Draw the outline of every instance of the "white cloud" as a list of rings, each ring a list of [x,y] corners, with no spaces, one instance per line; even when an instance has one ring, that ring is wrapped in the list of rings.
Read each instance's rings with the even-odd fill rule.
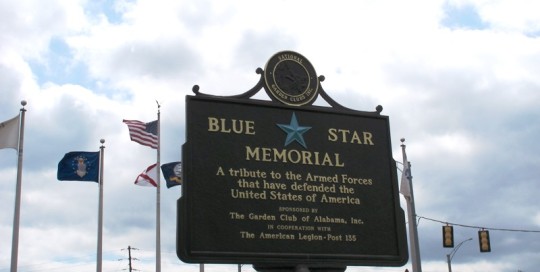
[[[127,256],[121,249],[129,245],[140,248],[138,268],[153,271],[155,196],[154,191],[132,185],[134,178],[155,159],[155,151],[130,141],[122,118],[149,121],[157,119],[155,99],[161,103],[162,139],[166,150],[162,150],[162,162],[178,160],[184,139],[184,97],[198,83],[202,92],[221,95],[239,94],[254,86],[259,78],[254,69],[264,66],[268,58],[277,51],[294,50],[304,55],[326,79],[321,86],[339,103],[350,108],[371,111],[380,103],[384,107],[383,114],[390,115],[394,157],[400,157],[399,138],[405,136],[409,158],[412,162],[418,213],[456,222],[514,227],[513,222],[522,222],[527,229],[540,226],[535,184],[539,151],[535,144],[540,128],[537,124],[540,80],[536,74],[540,57],[538,39],[539,23],[534,1],[449,1],[453,5],[472,5],[489,28],[480,30],[450,29],[441,26],[446,1],[346,1],[328,4],[310,1],[158,1],[140,1],[105,2],[63,1],[0,2],[0,93],[0,121],[17,114],[22,99],[28,100],[25,150],[20,265],[26,269],[46,268],[66,271],[94,269],[97,196],[97,185],[55,181],[56,164],[64,153],[75,150],[98,150],[100,138],[106,138],[105,235],[106,267],[112,270],[126,267],[115,259]],[[513,251],[497,246],[492,253],[480,255],[476,249],[462,248],[453,265],[455,271],[533,271],[538,265],[538,245],[528,243],[530,236],[495,232],[494,244],[505,242]],[[181,270],[198,271],[198,265],[181,263],[175,255],[176,201],[180,194],[177,188],[162,191],[162,249],[164,271]],[[8,211],[0,216],[1,241],[10,241],[16,161],[13,150],[0,150],[0,202]],[[423,270],[446,270],[445,252],[440,246],[440,225],[421,221]],[[347,271],[401,271],[405,268],[350,267]],[[236,265],[206,265],[209,271],[237,271]],[[9,254],[0,254],[0,270],[9,266]],[[65,45],[67,51],[51,49],[51,40]],[[2,243],[0,252],[10,252],[10,243]],[[248,264],[242,271],[253,271]],[[466,228],[462,235],[471,235]],[[514,247],[522,242],[528,246]]]

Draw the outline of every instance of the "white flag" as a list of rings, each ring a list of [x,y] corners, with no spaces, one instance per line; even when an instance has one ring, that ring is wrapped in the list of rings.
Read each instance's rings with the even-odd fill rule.
[[[19,120],[19,114],[17,116],[11,119],[4,122],[0,123],[0,149],[7,148],[12,148],[17,149],[19,140],[19,125],[20,127]]]
[[[410,170],[408,161],[404,161],[404,167],[401,178],[400,193],[404,195],[406,197],[411,197],[410,182]]]
[[[153,164],[143,171],[137,178],[135,182],[136,185],[145,186],[150,186],[157,187],[157,181],[156,183],[158,173],[157,169],[156,164]]]

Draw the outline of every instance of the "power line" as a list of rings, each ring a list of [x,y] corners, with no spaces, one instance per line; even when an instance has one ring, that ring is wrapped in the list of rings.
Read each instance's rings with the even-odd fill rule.
[[[535,233],[540,233],[540,230],[530,230],[518,229],[498,228],[490,227],[478,226],[455,223],[430,218],[418,215],[415,216],[419,218],[419,219],[423,219],[444,224],[469,228],[481,229],[490,230],[501,231],[514,232]]]

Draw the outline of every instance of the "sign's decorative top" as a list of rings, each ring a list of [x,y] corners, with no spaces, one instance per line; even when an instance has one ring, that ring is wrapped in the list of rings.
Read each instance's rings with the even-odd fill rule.
[[[322,75],[318,76],[309,60],[297,52],[291,51],[282,51],[273,55],[266,64],[265,69],[257,68],[255,72],[261,76],[258,83],[249,90],[241,94],[229,96],[221,96],[221,98],[244,99],[249,99],[255,96],[261,89],[265,89],[267,94],[274,104],[279,103],[291,107],[311,107],[320,96],[331,108],[335,110],[360,113],[377,116],[381,114],[383,108],[379,105],[371,112],[354,110],[343,106],[331,98],[325,91],[321,84],[326,78]],[[202,93],[198,85],[194,85],[192,90],[195,95],[202,97],[218,97],[218,96]]]
[[[315,100],[319,86],[319,82],[314,68],[308,60],[298,53],[291,51],[282,51],[271,57],[267,63],[264,71],[265,89],[271,98],[287,105],[294,106],[311,105]]]

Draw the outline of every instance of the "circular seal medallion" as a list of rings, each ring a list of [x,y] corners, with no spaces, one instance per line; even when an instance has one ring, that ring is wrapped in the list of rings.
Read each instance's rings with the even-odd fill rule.
[[[317,96],[319,83],[315,70],[309,61],[301,55],[292,51],[283,51],[277,53],[271,57],[267,63],[264,71],[265,89],[271,98],[287,105],[299,106],[312,104]]]
[[[183,164],[179,163],[175,165],[173,169],[173,173],[178,177],[182,177],[182,165]]]

